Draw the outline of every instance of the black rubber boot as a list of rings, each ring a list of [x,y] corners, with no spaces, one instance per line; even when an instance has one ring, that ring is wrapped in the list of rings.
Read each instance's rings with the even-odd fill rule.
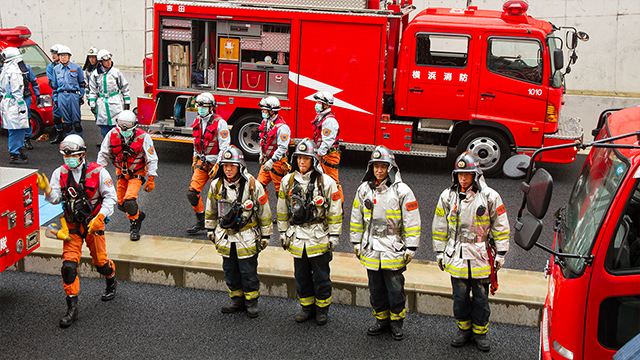
[[[33,150],[34,148],[34,147],[31,142],[29,138],[25,138],[24,141],[24,148],[26,148],[28,150]]]
[[[458,329],[456,334],[452,340],[451,342],[451,346],[455,347],[459,347],[463,346],[470,341],[472,337],[472,333],[471,329],[467,330],[464,330]]]
[[[305,322],[311,318],[315,315],[315,307],[316,306],[313,305],[309,306],[303,306],[301,312],[297,313],[295,317],[295,321],[299,323]]]
[[[231,303],[222,307],[221,310],[222,313],[232,313],[246,309],[245,308],[245,306],[243,297],[232,297],[231,299]]]
[[[197,223],[193,226],[192,227],[187,229],[187,233],[191,235],[193,235],[205,230],[204,221],[205,223],[204,214],[205,213],[196,213],[197,221]]]
[[[141,225],[142,221],[146,218],[146,216],[144,212],[140,211],[139,214],[138,218],[135,220],[130,220],[130,240],[133,241],[138,241],[140,238],[140,233]]]
[[[257,299],[251,299],[253,300],[245,301],[245,305],[247,313],[250,318],[255,318],[259,316],[259,311],[257,305],[258,302]]]
[[[486,334],[473,334],[473,339],[475,342],[478,349],[484,352],[486,352],[490,351],[490,343],[488,338]]]
[[[78,315],[78,310],[77,306],[78,296],[66,296],[67,307],[67,311],[65,315],[61,318],[59,323],[61,328],[65,328],[69,326],[77,319]]]
[[[106,280],[106,288],[104,293],[101,297],[102,302],[103,301],[109,301],[115,298],[117,285],[117,281],[115,275],[115,273],[112,277],[104,279]]]
[[[23,149],[25,148],[20,148],[19,151],[19,155],[21,159],[26,160],[28,159],[28,156],[25,150]]]
[[[328,320],[328,314],[329,306],[325,306],[327,307],[317,307],[316,310],[316,315],[315,320],[317,325],[322,326],[326,324]]]
[[[56,134],[55,138],[51,141],[50,140],[50,144],[58,144],[63,140],[65,135],[64,130],[56,130]]]
[[[28,163],[27,160],[21,158],[20,154],[10,154],[10,158],[9,163],[12,164],[26,164]]]
[[[390,325],[389,320],[389,319],[382,320],[376,319],[376,323],[368,328],[367,330],[367,334],[373,336],[379,335],[388,329]]]
[[[398,341],[403,340],[404,336],[402,328],[403,324],[403,320],[399,320],[395,321],[391,321],[391,331],[393,339]]]

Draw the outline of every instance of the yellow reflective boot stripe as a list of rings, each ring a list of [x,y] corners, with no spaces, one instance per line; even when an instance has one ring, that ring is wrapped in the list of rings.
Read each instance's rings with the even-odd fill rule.
[[[389,318],[390,316],[390,312],[389,310],[385,310],[381,312],[376,312],[374,309],[373,311],[374,317],[379,320],[385,320]]]
[[[478,334],[486,334],[487,332],[489,327],[489,323],[488,323],[484,326],[476,325],[475,322],[472,326],[473,330],[473,333]]]
[[[461,330],[467,330],[471,329],[472,325],[472,321],[470,320],[464,321],[460,321],[456,320],[456,323]]]
[[[248,292],[244,293],[244,296],[246,300],[251,300],[259,297],[260,296],[260,292],[259,290],[257,291]]]
[[[331,303],[331,297],[328,298],[323,300],[319,299],[315,299],[315,305],[321,308],[329,306]]]
[[[237,290],[233,290],[233,291],[229,289],[229,295],[231,298],[236,297],[242,297],[243,295],[244,294],[242,289]]]
[[[311,296],[311,297],[300,298],[300,304],[303,306],[310,306],[314,304],[315,302],[315,297]]]
[[[395,314],[392,312],[390,312],[390,315],[391,321],[395,321],[404,319],[406,316],[406,309],[403,309],[399,314]]]

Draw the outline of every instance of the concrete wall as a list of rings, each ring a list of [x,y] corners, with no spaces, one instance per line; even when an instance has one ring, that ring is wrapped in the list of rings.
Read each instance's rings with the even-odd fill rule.
[[[638,105],[640,101],[640,68],[638,60],[640,56],[640,0],[530,0],[529,15],[550,21],[557,25],[574,26],[590,34],[590,42],[580,42],[578,49],[579,58],[572,71],[567,77],[567,103],[563,111],[564,115],[582,117],[585,129],[590,129],[594,125],[601,110],[611,107]],[[145,0],[21,0],[19,4],[10,0],[0,0],[0,27],[8,28],[20,25],[28,26],[33,33],[33,39],[46,50],[55,43],[61,43],[70,47],[74,54],[72,61],[84,63],[85,53],[91,46],[108,49],[113,53],[116,66],[122,69],[132,85],[132,97],[142,96],[141,63],[144,56]],[[413,0],[419,11],[427,7],[464,7],[467,0]],[[501,9],[503,0],[473,0],[471,4],[486,9]]]

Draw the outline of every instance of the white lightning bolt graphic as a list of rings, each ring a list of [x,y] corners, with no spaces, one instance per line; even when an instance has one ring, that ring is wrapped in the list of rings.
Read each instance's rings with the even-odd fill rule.
[[[296,84],[313,89],[317,91],[327,91],[334,95],[334,103],[333,106],[344,108],[364,113],[371,115],[371,113],[339,99],[335,97],[335,95],[343,91],[343,90],[321,82],[302,75],[297,74],[293,72],[289,72],[289,79]],[[304,99],[310,100],[316,102],[312,94]]]

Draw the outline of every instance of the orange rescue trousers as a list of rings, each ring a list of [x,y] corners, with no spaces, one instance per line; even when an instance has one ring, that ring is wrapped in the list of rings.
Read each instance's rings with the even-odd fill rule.
[[[67,296],[79,294],[79,279],[77,275],[77,268],[79,267],[82,251],[83,239],[90,251],[93,263],[99,272],[106,277],[110,277],[114,276],[116,271],[114,262],[107,258],[104,228],[97,234],[87,234],[84,225],[77,223],[68,223],[71,240],[63,242],[63,266],[62,270],[64,290]]]
[[[203,203],[200,194],[205,186],[209,179],[214,177],[216,172],[218,168],[218,164],[213,165],[205,164],[200,160],[197,160],[193,173],[190,184],[189,190],[197,192],[197,198],[198,202],[196,206],[192,205],[193,208],[196,213],[204,213],[204,208]]]
[[[276,192],[278,192],[280,188],[281,179],[291,170],[291,166],[287,162],[285,157],[280,160],[274,162],[272,169],[269,171],[265,171],[262,164],[257,179],[263,186],[267,195],[268,195],[267,186],[272,181]]]
[[[325,174],[330,176],[336,183],[343,202],[344,198],[342,188],[339,182],[339,173],[338,169],[340,161],[340,151],[333,150],[328,152],[328,153],[321,157],[321,163],[322,169]]]
[[[137,203],[138,193],[143,183],[143,180],[146,176],[146,169],[142,169],[132,174],[122,175],[121,169],[116,169],[117,179],[117,201],[123,211],[122,207],[125,200],[134,199]],[[131,220],[136,220],[139,215],[139,209],[135,215],[131,215],[127,212],[127,217]]]

